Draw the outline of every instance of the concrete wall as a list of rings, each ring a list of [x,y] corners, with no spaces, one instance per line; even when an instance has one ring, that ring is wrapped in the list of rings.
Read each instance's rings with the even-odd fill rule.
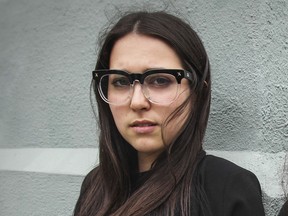
[[[123,10],[133,5],[127,0],[78,0],[0,0],[0,215],[22,216],[71,215],[83,177],[97,162],[97,132],[89,101],[89,86],[96,56],[97,36],[102,27],[114,14],[116,6]],[[211,60],[213,79],[213,97],[211,115],[205,146],[209,153],[222,156],[254,172],[260,180],[264,193],[264,201],[267,215],[275,215],[283,201],[281,182],[284,160],[288,147],[288,60],[288,1],[260,0],[181,0],[145,1],[150,7],[164,9],[167,3],[170,9],[185,15],[200,35],[204,42]],[[132,3],[142,5],[144,1],[137,0]]]

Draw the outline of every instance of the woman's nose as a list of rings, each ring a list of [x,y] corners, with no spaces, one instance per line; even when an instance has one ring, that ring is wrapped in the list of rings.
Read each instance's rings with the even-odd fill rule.
[[[141,84],[139,82],[135,82],[137,83],[134,83],[133,90],[130,103],[130,108],[134,110],[138,110],[149,109],[151,105],[149,100],[145,97],[144,93],[143,93]]]

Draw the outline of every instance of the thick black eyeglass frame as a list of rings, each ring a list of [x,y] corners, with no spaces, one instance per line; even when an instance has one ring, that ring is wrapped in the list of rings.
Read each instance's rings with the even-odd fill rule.
[[[185,78],[191,81],[192,83],[193,79],[193,75],[192,72],[182,69],[155,69],[147,70],[143,73],[130,73],[126,71],[122,70],[114,69],[99,69],[101,70],[96,70],[92,71],[92,76],[98,85],[100,81],[102,76],[112,74],[117,74],[122,75],[128,78],[131,85],[133,84],[135,80],[137,80],[142,84],[147,76],[154,74],[160,73],[173,75],[176,79],[178,84],[180,84],[182,79]]]

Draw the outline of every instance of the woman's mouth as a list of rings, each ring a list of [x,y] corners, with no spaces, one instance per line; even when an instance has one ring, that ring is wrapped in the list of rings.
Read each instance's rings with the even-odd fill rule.
[[[156,123],[148,121],[137,121],[133,122],[130,126],[134,131],[134,132],[142,134],[148,133],[152,133],[155,129],[157,125]]]

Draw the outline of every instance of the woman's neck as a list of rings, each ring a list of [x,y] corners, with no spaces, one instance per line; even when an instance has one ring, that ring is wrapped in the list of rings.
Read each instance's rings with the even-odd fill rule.
[[[153,163],[156,159],[158,155],[155,156],[155,154],[143,153],[138,153],[138,166],[139,172],[143,172],[148,171],[150,170]]]

